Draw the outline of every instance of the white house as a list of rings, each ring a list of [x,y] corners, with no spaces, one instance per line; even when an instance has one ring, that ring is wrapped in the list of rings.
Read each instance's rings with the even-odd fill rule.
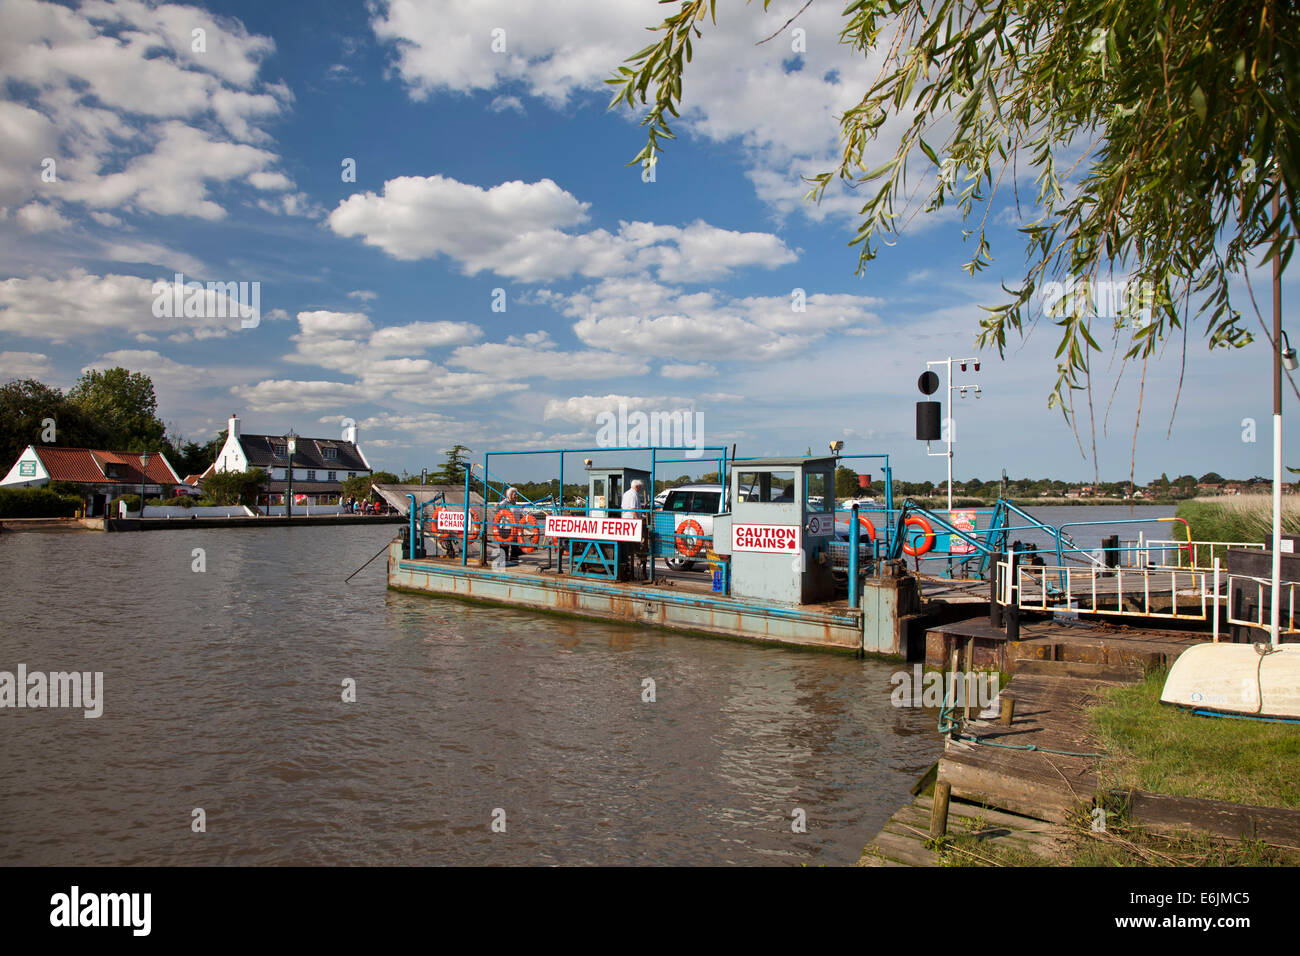
[[[373,470],[357,443],[357,426],[353,424],[346,428],[342,439],[313,438],[298,436],[293,457],[293,488],[295,499],[315,503],[325,503],[321,500],[341,494],[343,480],[371,474]],[[271,500],[282,499],[288,488],[289,457],[286,437],[282,435],[259,435],[242,433],[238,416],[229,418],[227,438],[214,463],[213,470],[239,472],[261,467],[270,476],[269,493]]]
[[[115,497],[140,493],[143,481],[146,498],[172,493],[183,483],[162,452],[151,453],[147,467],[142,466],[140,454],[42,445],[29,445],[0,483],[0,487],[42,487],[53,481],[73,483],[79,485],[87,516],[103,516],[108,501]]]

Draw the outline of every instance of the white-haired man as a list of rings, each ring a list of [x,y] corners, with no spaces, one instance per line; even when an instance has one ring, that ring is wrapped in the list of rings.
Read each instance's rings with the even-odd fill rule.
[[[637,513],[642,507],[642,492],[644,485],[640,479],[635,479],[623,494],[621,500],[621,508],[624,513],[622,517],[637,517]]]
[[[645,517],[639,512],[643,507],[643,496],[644,482],[635,478],[623,494],[620,502],[622,518],[632,519]],[[625,573],[629,578],[636,577],[639,568],[641,577],[645,576],[644,570],[645,556],[641,545],[626,542],[621,545],[624,561]]]
[[[519,493],[517,487],[508,487],[502,502],[502,507],[509,509],[510,521],[514,524],[518,519]],[[506,549],[506,561],[517,561],[521,556],[521,550],[517,541],[508,545]],[[516,529],[505,529],[512,531]]]

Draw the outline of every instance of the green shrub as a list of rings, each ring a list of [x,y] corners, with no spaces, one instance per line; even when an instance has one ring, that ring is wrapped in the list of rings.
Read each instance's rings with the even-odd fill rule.
[[[140,495],[125,495],[112,499],[108,507],[108,513],[109,517],[117,517],[119,512],[119,502],[125,502],[129,511],[135,512],[139,510],[140,504]]]
[[[0,489],[0,518],[73,517],[82,504],[79,497],[64,496],[45,488],[33,489]]]
[[[1228,496],[1214,501],[1192,500],[1181,502],[1176,515],[1188,521],[1193,541],[1262,542],[1270,541],[1272,530],[1272,499],[1269,495]],[[1282,528],[1285,533],[1300,533],[1300,500],[1283,497]]]

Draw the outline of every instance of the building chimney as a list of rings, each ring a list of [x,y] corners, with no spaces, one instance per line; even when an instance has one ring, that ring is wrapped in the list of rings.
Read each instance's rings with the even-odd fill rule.
[[[240,419],[234,414],[232,414],[228,422],[228,437],[238,438],[240,435]]]

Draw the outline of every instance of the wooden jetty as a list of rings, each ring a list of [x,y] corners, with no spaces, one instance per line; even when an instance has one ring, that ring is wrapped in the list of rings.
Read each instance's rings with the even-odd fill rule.
[[[1059,862],[1069,844],[1068,830],[1063,826],[952,799],[949,804],[948,830],[950,835],[967,835],[982,845],[989,844],[1011,848],[1043,858],[1045,863]],[[929,832],[933,803],[932,795],[920,795],[912,803],[895,813],[867,847],[858,865],[877,867],[920,866],[939,866],[944,860],[932,847]],[[983,860],[979,850],[955,848],[952,861],[959,863],[980,864]]]
[[[1092,805],[1098,794],[1096,771],[1099,745],[1081,717],[1085,708],[1095,701],[1101,688],[1120,685],[1126,681],[1040,674],[1020,674],[1003,693],[1015,698],[1014,722],[1006,728],[996,720],[975,719],[966,725],[965,733],[980,739],[981,743],[949,738],[938,768],[938,781],[950,783],[954,797],[1062,824],[1082,805]]]
[[[1071,666],[1048,668],[1058,675],[1126,680],[1141,677],[1144,669],[1168,665],[1187,648],[1210,639],[1207,634],[1149,626],[1130,626],[1108,621],[1071,621],[1042,620],[1021,622],[1018,640],[1009,640],[1005,631],[991,626],[987,615],[934,625],[926,629],[925,663],[933,667],[948,667],[954,650],[974,669],[994,669],[1009,673],[1043,672],[1042,661]]]

